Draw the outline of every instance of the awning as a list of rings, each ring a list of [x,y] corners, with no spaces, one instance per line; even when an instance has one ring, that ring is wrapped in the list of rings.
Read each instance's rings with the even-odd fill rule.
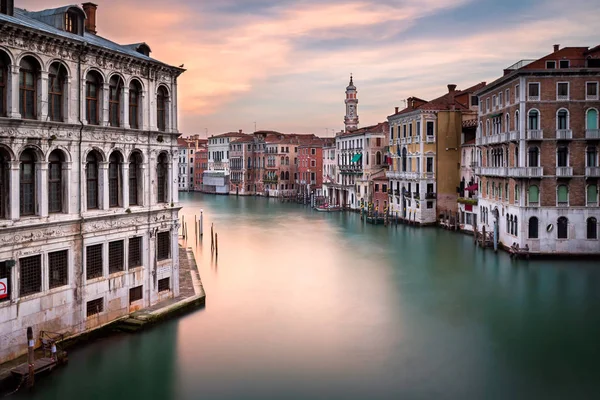
[[[362,155],[363,154],[359,153],[355,155],[354,155],[351,161],[353,163],[355,163],[361,159]]]
[[[498,117],[503,115],[503,113],[495,113],[497,114],[493,114],[489,116],[489,118],[493,118]]]
[[[478,184],[474,184],[469,186],[464,190],[471,191],[469,192],[478,190]]]

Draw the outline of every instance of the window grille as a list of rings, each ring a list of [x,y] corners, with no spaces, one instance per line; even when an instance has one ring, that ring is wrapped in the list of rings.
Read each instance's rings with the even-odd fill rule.
[[[142,237],[129,238],[128,268],[130,269],[134,267],[141,266],[142,264]]]
[[[23,297],[32,294],[41,292],[42,286],[41,255],[31,256],[32,257],[23,258],[19,260],[20,268],[20,297]]]
[[[136,301],[141,300],[143,297],[143,286],[139,286],[137,287],[131,288],[129,291],[129,304],[131,304]]]
[[[11,297],[11,288],[12,290],[11,283],[12,285],[11,278],[11,268],[7,266],[5,262],[0,262],[0,279],[6,279],[6,288],[4,288],[5,292],[0,292],[0,302],[5,301],[9,301]],[[160,286],[160,280],[159,283]]]
[[[52,289],[58,287],[63,286],[68,284],[68,250],[64,250],[60,251],[54,252],[48,254],[49,274],[49,288]]]
[[[109,242],[109,274],[120,272],[124,270],[124,240]]]
[[[170,255],[170,232],[161,232],[157,234],[157,260],[164,260],[169,259]]]
[[[169,291],[170,289],[170,278],[168,277],[166,278],[165,278],[158,280],[158,292]]]
[[[86,309],[87,313],[87,317],[88,317],[99,314],[103,312],[104,299],[103,298],[99,298],[91,301],[89,301],[88,300]]]
[[[97,278],[103,276],[103,267],[102,244],[88,246],[86,250],[86,279],[92,279]]]

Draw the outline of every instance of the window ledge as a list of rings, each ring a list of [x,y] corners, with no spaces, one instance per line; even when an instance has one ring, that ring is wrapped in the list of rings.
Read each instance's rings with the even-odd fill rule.
[[[87,279],[86,277],[84,286],[87,285],[97,283],[99,283],[107,279],[103,276],[99,276],[101,277],[97,277],[89,279]]]

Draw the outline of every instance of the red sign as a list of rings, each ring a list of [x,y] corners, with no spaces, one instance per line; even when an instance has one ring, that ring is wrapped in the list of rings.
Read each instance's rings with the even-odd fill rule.
[[[0,280],[0,299],[3,299],[8,297],[8,282],[7,278],[3,278],[1,279]]]

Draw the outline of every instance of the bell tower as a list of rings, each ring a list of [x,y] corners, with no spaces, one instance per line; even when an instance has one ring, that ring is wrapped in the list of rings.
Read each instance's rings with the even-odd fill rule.
[[[358,101],[357,96],[357,92],[356,88],[353,83],[353,78],[351,73],[349,84],[346,89],[346,96],[345,100],[346,110],[346,114],[344,118],[345,130],[348,131],[353,130],[358,128],[359,118],[357,112],[357,107]]]

